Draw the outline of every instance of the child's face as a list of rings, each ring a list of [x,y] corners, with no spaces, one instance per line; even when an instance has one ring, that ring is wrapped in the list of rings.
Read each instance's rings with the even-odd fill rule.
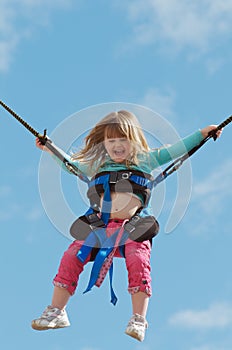
[[[126,138],[109,138],[105,137],[104,141],[104,145],[107,152],[111,159],[117,163],[120,163],[126,160],[130,154],[131,152],[131,145],[130,141]]]

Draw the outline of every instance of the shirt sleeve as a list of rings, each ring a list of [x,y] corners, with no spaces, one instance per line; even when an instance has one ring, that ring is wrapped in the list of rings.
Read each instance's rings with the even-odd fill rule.
[[[200,130],[199,130],[194,133],[182,139],[176,143],[172,145],[170,145],[153,150],[149,152],[149,160],[151,168],[153,169],[164,164],[169,162],[179,157],[188,152],[194,147],[198,145],[204,139]]]
[[[87,176],[91,175],[90,172],[88,165],[84,163],[77,161],[78,160],[73,161],[71,158],[71,156],[66,153],[62,150],[56,146],[56,148],[63,157],[65,159],[71,164],[75,166],[80,172],[81,173]],[[66,167],[64,162],[54,154],[51,154],[52,158],[58,163],[58,165],[62,167],[62,169],[71,174],[73,173]]]

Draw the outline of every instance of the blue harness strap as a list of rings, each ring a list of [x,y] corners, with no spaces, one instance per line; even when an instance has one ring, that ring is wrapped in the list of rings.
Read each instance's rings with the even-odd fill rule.
[[[112,286],[113,280],[113,261],[112,263],[109,270],[110,286],[111,299],[111,303],[115,306],[117,302],[118,299],[114,291]]]
[[[111,202],[111,196],[109,182],[109,174],[108,177],[107,175],[103,184],[104,192],[102,208],[102,213],[101,217],[104,223],[107,225],[110,217],[112,203]]]
[[[77,258],[83,263],[84,263],[91,252],[93,247],[94,247],[97,245],[98,241],[98,239],[95,231],[94,231],[89,234],[81,248],[78,252],[77,254]]]
[[[154,185],[153,182],[153,180],[151,180],[142,176],[131,174],[133,175],[128,175],[128,179],[133,182],[139,185],[147,188],[152,189]],[[88,183],[89,188],[90,188],[97,185],[103,185],[107,182],[109,183],[110,178],[110,174],[104,174],[92,180]],[[125,174],[127,174],[126,172]]]
[[[112,203],[111,203],[110,180],[110,174],[105,174],[89,182],[89,188],[100,184],[103,185],[104,192],[103,199],[102,209],[101,214],[101,218],[105,225],[106,226],[102,228],[96,229],[89,234],[84,243],[80,249],[77,254],[77,258],[83,263],[84,263],[91,252],[92,248],[99,243],[100,248],[95,258],[91,272],[90,277],[87,288],[84,292],[85,293],[89,292],[96,283],[98,279],[101,268],[103,264],[109,255],[114,249],[118,234],[121,229],[117,229],[110,237],[107,237],[106,232],[106,228],[108,224],[110,218],[111,208]],[[132,174],[129,178],[130,180],[139,185],[152,190],[153,185],[152,181],[144,177]],[[113,278],[113,261],[109,270],[109,277],[111,298],[111,302],[114,306],[117,302],[117,298],[112,286]],[[124,256],[123,247],[129,235],[125,230],[118,244],[119,250],[122,256]],[[85,215],[89,215],[95,211],[90,207]]]
[[[116,231],[112,236],[107,239],[106,238],[103,244],[103,245],[96,256],[91,272],[90,279],[87,287],[85,291],[83,292],[85,293],[91,290],[92,288],[96,283],[102,266],[106,258],[107,258],[114,248],[114,246],[119,230],[116,230]],[[117,301],[117,298],[114,292],[112,285],[112,281],[113,269],[112,264],[110,268],[111,273],[110,274],[111,278],[110,279],[111,302],[115,305]]]
[[[116,230],[112,236],[108,237],[106,235],[106,228],[102,228],[92,232],[87,238],[81,248],[77,254],[77,258],[83,263],[84,263],[91,251],[94,245],[99,241],[101,247],[98,252],[95,258],[91,272],[90,277],[87,288],[84,292],[85,293],[89,292],[96,283],[97,279],[98,279],[101,268],[106,259],[115,247],[115,244],[120,228]],[[110,284],[111,302],[115,305],[117,301],[117,298],[114,292],[112,284],[113,276],[113,262],[109,270]],[[128,237],[128,235],[125,231],[119,243],[119,251],[123,257],[123,246]]]

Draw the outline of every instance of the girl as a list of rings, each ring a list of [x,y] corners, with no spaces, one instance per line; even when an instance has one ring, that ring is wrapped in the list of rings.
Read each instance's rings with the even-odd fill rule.
[[[87,262],[94,260],[90,283],[86,291],[90,290],[93,285],[100,285],[109,269],[112,278],[112,258],[124,256],[128,273],[128,290],[131,295],[133,314],[126,329],[125,333],[140,341],[144,341],[145,331],[148,326],[146,316],[149,300],[152,293],[150,267],[150,259],[152,239],[157,233],[159,226],[152,214],[148,203],[152,186],[152,179],[151,172],[156,168],[182,155],[200,143],[216,126],[212,125],[194,133],[173,145],[154,150],[150,149],[137,119],[130,111],[122,111],[110,113],[99,122],[86,137],[84,148],[78,153],[71,157],[67,156],[71,163],[79,170],[82,175],[92,178],[87,194],[90,200],[90,209],[72,225],[70,232],[75,239],[64,254],[61,260],[58,272],[54,279],[54,291],[51,303],[39,318],[32,321],[32,328],[38,330],[52,329],[66,327],[70,325],[65,309],[69,299],[74,293],[78,283],[79,276]],[[46,145],[42,145],[41,140],[37,137],[36,146],[41,149],[47,151]],[[111,287],[112,302],[116,304],[116,297]],[[216,137],[220,136],[220,130]]]

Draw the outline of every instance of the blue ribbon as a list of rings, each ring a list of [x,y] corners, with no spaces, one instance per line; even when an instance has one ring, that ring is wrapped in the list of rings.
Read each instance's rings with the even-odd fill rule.
[[[85,291],[83,292],[85,293],[89,292],[95,284],[97,280],[102,266],[105,260],[112,251],[114,248],[115,242],[117,238],[118,232],[119,234],[120,229],[117,229],[113,235],[108,238],[106,238],[94,261],[93,267],[92,268],[89,282],[87,287]],[[111,302],[115,305],[117,301],[117,298],[114,292],[112,284],[113,274],[113,262],[112,264],[109,271],[110,275],[110,284],[111,298]],[[84,249],[82,245],[81,250]],[[106,237],[106,233],[105,236]]]
[[[91,232],[86,239],[84,243],[81,247],[77,254],[77,258],[83,263],[85,262],[88,256],[91,252],[92,248],[98,243],[97,237],[95,232]]]
[[[118,299],[115,293],[114,292],[112,285],[113,277],[113,262],[109,270],[110,284],[111,301],[111,303],[115,306],[117,302]]]

